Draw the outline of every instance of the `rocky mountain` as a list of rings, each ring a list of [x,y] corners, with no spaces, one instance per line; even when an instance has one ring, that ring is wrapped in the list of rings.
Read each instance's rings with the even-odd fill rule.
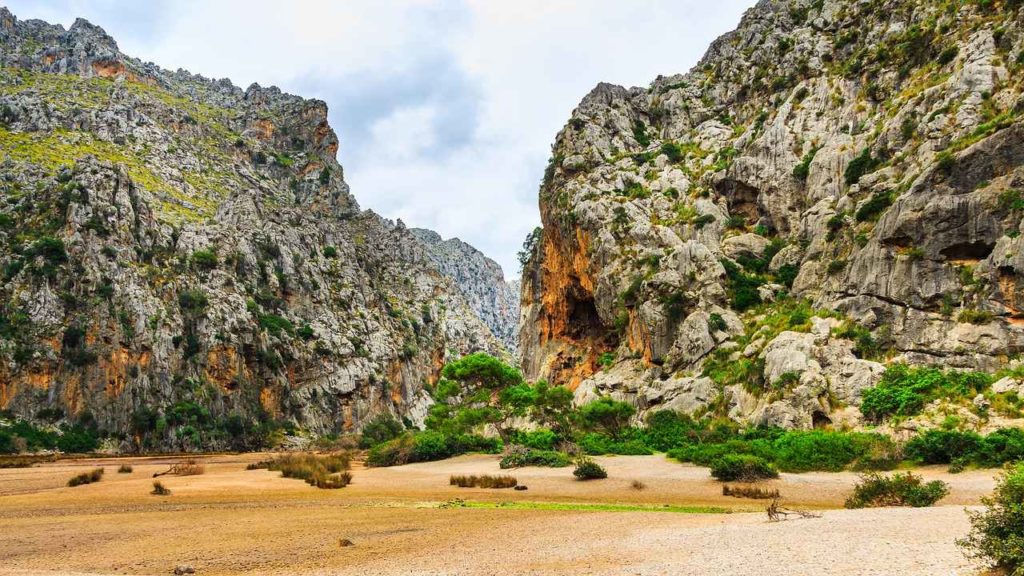
[[[436,232],[425,229],[411,229],[412,233],[428,248],[429,255],[440,271],[454,281],[475,313],[490,329],[512,355],[516,355],[518,349],[519,295],[518,281],[506,282],[504,273],[500,265],[472,246],[456,238],[445,240]]]
[[[81,19],[68,29],[38,21],[22,21],[0,8],[0,360],[0,407],[19,417],[88,424],[120,441],[121,448],[206,449],[253,446],[270,431],[301,429],[317,435],[356,429],[372,415],[388,411],[414,422],[422,419],[429,400],[423,389],[448,359],[482,349],[499,355],[504,349],[475,311],[496,327],[503,326],[480,301],[486,294],[462,288],[446,276],[458,255],[437,259],[437,245],[420,242],[421,235],[359,208],[336,160],[339,140],[328,124],[326,104],[254,85],[243,90],[226,81],[166,70],[124,55],[105,31]]]
[[[1024,262],[1020,234],[1024,221],[1024,99],[1024,20],[1018,0],[762,0],[745,14],[737,29],[719,38],[690,73],[659,78],[643,89],[599,84],[579,105],[557,137],[539,195],[543,226],[523,275],[521,349],[525,373],[573,386],[579,402],[603,393],[635,402],[642,410],[664,407],[721,414],[754,422],[803,427],[840,421],[858,424],[860,392],[878,381],[887,363],[902,362],[995,371],[1024,350]]]

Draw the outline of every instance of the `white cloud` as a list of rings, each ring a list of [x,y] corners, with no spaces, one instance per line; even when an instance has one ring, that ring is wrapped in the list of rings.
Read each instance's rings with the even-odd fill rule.
[[[20,17],[38,17],[68,24],[79,14],[106,28],[125,52],[173,69],[180,67],[211,77],[228,77],[241,86],[256,82],[327,101],[342,144],[340,157],[352,190],[362,206],[412,226],[433,228],[445,237],[458,236],[498,260],[510,277],[516,274],[515,254],[528,231],[538,224],[536,191],[554,136],[583,95],[600,81],[644,86],[659,74],[683,72],[693,65],[715,37],[733,28],[752,0],[634,0],[376,0],[372,2],[307,0],[284,3],[267,0],[187,0],[146,3],[75,0],[15,0],[8,5]]]

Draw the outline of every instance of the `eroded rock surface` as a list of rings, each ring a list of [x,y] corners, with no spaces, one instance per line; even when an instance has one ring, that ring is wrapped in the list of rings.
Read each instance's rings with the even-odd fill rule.
[[[859,391],[878,380],[884,360],[994,370],[1024,349],[1021,230],[1024,213],[1024,136],[1020,58],[1024,36],[1017,7],[905,0],[762,0],[745,14],[738,28],[716,40],[696,67],[686,74],[658,78],[644,89],[599,84],[582,101],[556,139],[540,193],[543,229],[523,275],[521,348],[525,373],[574,387],[581,402],[600,392],[634,400],[644,410],[667,407],[726,413],[740,419],[805,427],[846,415],[859,401]],[[818,312],[799,330],[759,338],[751,328],[793,299],[807,299]],[[724,368],[730,359],[750,361],[746,387]],[[845,328],[814,335],[811,327],[831,314]]]

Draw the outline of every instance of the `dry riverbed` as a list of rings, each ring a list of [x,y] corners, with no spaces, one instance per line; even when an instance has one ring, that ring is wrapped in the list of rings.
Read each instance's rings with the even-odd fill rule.
[[[57,461],[27,469],[0,469],[0,574],[168,574],[178,565],[193,565],[197,574],[410,575],[445,574],[746,574],[945,575],[978,573],[953,543],[969,529],[964,506],[973,506],[994,487],[995,471],[971,471],[951,476],[939,467],[918,470],[928,479],[943,479],[953,492],[936,507],[925,509],[840,510],[857,476],[852,473],[787,475],[761,485],[780,489],[786,506],[819,510],[823,517],[768,524],[763,501],[725,497],[704,468],[682,465],[659,456],[596,458],[610,472],[607,480],[580,482],[571,477],[571,468],[499,471],[496,456],[472,455],[446,461],[380,469],[354,468],[354,483],[342,490],[320,490],[265,470],[244,470],[264,454],[204,456],[205,475],[160,478],[173,494],[165,497],[149,496],[153,473],[166,470],[174,458],[130,458]],[[455,488],[448,485],[449,474],[512,473],[528,491]],[[101,466],[107,470],[100,483],[70,488],[64,486],[71,476]],[[467,506],[441,507],[456,497],[466,500]],[[132,464],[132,474],[117,474],[118,465]],[[343,538],[355,545],[339,546]]]

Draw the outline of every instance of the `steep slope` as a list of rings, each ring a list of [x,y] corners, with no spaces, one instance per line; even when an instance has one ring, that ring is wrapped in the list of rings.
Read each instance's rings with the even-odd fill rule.
[[[356,428],[370,416],[385,411],[420,421],[428,401],[422,388],[450,357],[481,350],[499,353],[503,350],[452,281],[439,272],[422,243],[405,227],[358,208],[335,157],[339,141],[328,124],[326,104],[254,85],[243,91],[229,82],[166,70],[126,57],[101,29],[80,19],[68,30],[38,21],[22,21],[0,8],[0,264],[4,270],[0,284],[0,407],[17,415],[91,424],[128,448],[243,448],[259,444],[269,431],[283,426],[326,435]]]
[[[501,266],[472,246],[456,238],[444,240],[434,231],[423,229],[411,229],[412,234],[427,246],[429,255],[440,271],[455,282],[476,314],[490,329],[512,355],[516,355],[518,347],[519,291],[517,282],[506,282]]]
[[[586,96],[558,136],[539,196],[543,227],[523,276],[521,348],[525,373],[576,387],[578,401],[603,392],[636,402],[643,410],[661,406],[722,413],[763,423],[802,427],[856,415],[840,409],[858,404],[861,390],[876,383],[885,362],[901,361],[994,370],[1024,348],[1023,269],[1020,234],[1024,212],[1024,126],[1020,122],[1023,37],[1019,1],[812,0],[762,0],[745,14],[737,30],[720,37],[688,74],[658,78],[647,89],[600,85]]]

